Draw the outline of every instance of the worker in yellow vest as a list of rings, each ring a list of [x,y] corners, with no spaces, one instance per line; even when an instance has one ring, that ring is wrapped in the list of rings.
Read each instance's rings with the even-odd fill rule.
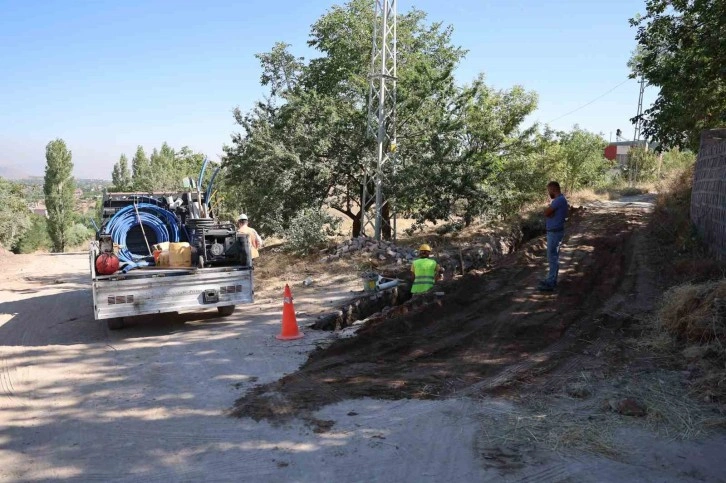
[[[412,265],[411,270],[414,278],[411,291],[413,295],[424,293],[432,289],[441,269],[435,259],[430,258],[431,248],[428,244],[422,244],[419,249],[419,258],[415,260]]]

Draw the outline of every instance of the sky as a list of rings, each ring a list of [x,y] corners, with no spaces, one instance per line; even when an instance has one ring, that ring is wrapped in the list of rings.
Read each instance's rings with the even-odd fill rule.
[[[0,0],[0,167],[11,167],[30,175],[43,175],[46,143],[62,137],[72,151],[76,178],[107,178],[122,152],[131,157],[139,144],[148,151],[166,142],[176,149],[186,145],[217,161],[233,132],[239,132],[231,113],[236,106],[246,111],[265,91],[259,84],[260,70],[255,54],[268,51],[277,40],[292,44],[294,54],[309,57],[316,54],[306,47],[310,25],[336,2],[332,0],[281,0],[264,2],[239,0],[174,1],[158,0]],[[577,0],[465,0],[446,2],[439,0],[398,0],[399,13],[415,7],[429,13],[429,20],[454,25],[453,42],[470,51],[455,74],[459,82],[469,82],[482,72],[493,87],[504,89],[518,84],[539,94],[539,107],[528,122],[548,123],[556,129],[569,129],[575,124],[610,138],[618,128],[632,138],[633,128],[629,121],[637,109],[638,83],[628,79],[627,62],[635,46],[634,33],[627,20],[644,9],[644,0],[612,0],[606,3]],[[646,107],[658,93],[648,89],[645,96]],[[577,112],[565,115],[599,98]]]

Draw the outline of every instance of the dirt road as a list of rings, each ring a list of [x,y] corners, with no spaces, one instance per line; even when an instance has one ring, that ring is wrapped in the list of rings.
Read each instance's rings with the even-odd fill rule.
[[[490,445],[482,444],[482,419],[515,411],[515,403],[476,384],[509,374],[513,379],[545,360],[537,359],[561,339],[567,328],[581,323],[589,311],[595,311],[620,297],[618,277],[629,274],[629,251],[607,242],[600,249],[611,252],[617,263],[599,264],[586,248],[565,250],[563,296],[569,306],[581,305],[563,321],[551,315],[551,300],[533,295],[523,310],[515,305],[534,279],[533,268],[542,264],[535,249],[508,260],[485,290],[456,301],[464,312],[464,333],[447,335],[458,349],[444,353],[432,317],[425,325],[431,336],[425,347],[405,347],[410,361],[427,360],[424,370],[405,379],[406,363],[392,364],[394,352],[378,351],[376,360],[366,362],[363,349],[355,353],[364,360],[343,377],[339,394],[332,394],[325,376],[341,377],[334,365],[325,373],[325,357],[317,355],[295,376],[317,345],[333,337],[330,333],[307,331],[304,339],[284,344],[272,338],[279,330],[280,305],[275,294],[260,294],[254,306],[240,307],[232,317],[221,319],[213,312],[140,319],[122,331],[112,332],[93,320],[85,256],[16,256],[0,258],[0,481],[22,481],[462,481],[718,481],[724,473],[721,461],[726,442],[720,435],[698,442],[665,441],[645,431],[624,428],[617,440],[625,451],[616,458],[591,453],[508,449],[493,454]],[[280,409],[305,418],[264,419],[232,418],[226,412],[245,394],[261,394],[276,388]],[[312,293],[296,287],[297,310],[312,315],[349,297],[349,285],[322,286]],[[505,323],[522,311],[538,314],[521,333],[521,344],[511,348],[497,343],[495,352],[477,354],[465,343],[468,339],[497,341],[512,329]],[[616,225],[632,234],[648,206],[607,204],[598,208],[604,224],[629,210],[633,225]],[[450,356],[460,359],[470,377],[456,380],[436,377],[436,366]],[[611,272],[612,286],[597,282],[597,294],[583,298],[590,281],[576,278],[581,273],[607,273]],[[480,330],[472,322],[483,311],[491,311],[493,323]],[[392,389],[374,378],[366,385],[359,382],[384,368],[379,378],[400,383]],[[310,398],[297,398],[301,373]],[[456,394],[474,386],[480,389],[461,398]],[[290,389],[280,388],[276,381],[289,381]],[[521,464],[496,465],[501,458]],[[586,238],[574,246],[592,246]]]

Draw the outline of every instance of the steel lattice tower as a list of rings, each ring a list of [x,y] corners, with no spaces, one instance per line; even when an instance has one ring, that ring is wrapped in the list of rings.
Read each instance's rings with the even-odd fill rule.
[[[391,194],[384,202],[383,193],[383,185],[388,172],[395,170],[396,133],[395,121],[396,117],[396,87],[397,75],[396,64],[397,42],[396,19],[396,0],[375,0],[371,69],[369,79],[368,120],[367,132],[376,139],[376,157],[365,166],[361,211],[361,230],[363,234],[370,234],[369,230],[373,228],[374,237],[380,241],[384,221],[382,215],[385,204],[389,202],[389,209],[393,206]],[[395,238],[396,225],[394,209],[390,209],[393,216],[392,232]],[[372,206],[376,209],[372,212],[368,208]]]
[[[637,110],[637,120],[635,124],[634,141],[640,141],[641,129],[642,125],[642,121],[640,117],[643,113],[643,100],[645,85],[645,80],[641,77],[639,84],[640,84],[638,105]]]

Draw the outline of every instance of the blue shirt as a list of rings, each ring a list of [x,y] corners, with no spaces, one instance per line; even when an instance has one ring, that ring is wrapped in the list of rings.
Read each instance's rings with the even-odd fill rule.
[[[547,231],[557,230],[558,231],[564,229],[565,221],[568,211],[568,204],[566,199],[563,194],[561,194],[551,201],[550,207],[554,209],[554,212],[552,216],[546,218],[546,227]]]

